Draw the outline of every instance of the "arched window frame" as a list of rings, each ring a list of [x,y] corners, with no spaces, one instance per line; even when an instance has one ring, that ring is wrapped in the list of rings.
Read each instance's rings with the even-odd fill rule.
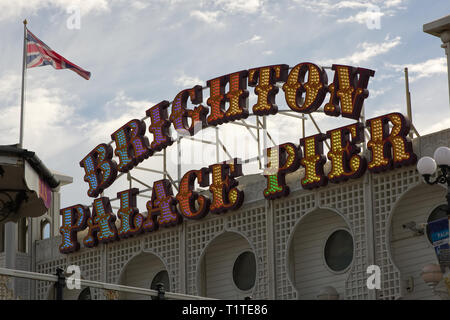
[[[40,236],[41,240],[47,239],[51,237],[52,236],[51,231],[51,222],[48,218],[44,218],[41,222],[40,229]],[[48,225],[49,228],[48,233],[48,237],[45,237],[45,227]]]

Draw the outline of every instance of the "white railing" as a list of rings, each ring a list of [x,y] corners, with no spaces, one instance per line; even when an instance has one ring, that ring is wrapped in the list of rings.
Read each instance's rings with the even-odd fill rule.
[[[166,299],[185,300],[217,300],[212,298],[197,296],[184,294],[168,292],[144,288],[121,285],[88,280],[80,279],[80,285],[92,288],[122,292],[138,294]],[[57,283],[61,282],[61,278],[56,275],[45,274],[27,271],[4,268],[0,268],[0,275],[33,280],[47,281]]]

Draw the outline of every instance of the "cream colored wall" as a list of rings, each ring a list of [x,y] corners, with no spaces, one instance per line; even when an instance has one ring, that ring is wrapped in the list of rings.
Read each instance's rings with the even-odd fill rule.
[[[324,257],[324,249],[327,238],[335,230],[339,228],[349,228],[343,218],[336,213],[328,210],[317,210],[310,213],[301,220],[297,226],[290,245],[289,266],[291,279],[298,293],[298,299],[306,299],[311,300],[315,299],[321,288],[327,286],[333,286],[339,294],[339,299],[344,299],[345,281],[348,275],[348,269],[344,272],[336,273],[327,268]]]
[[[393,212],[391,228],[391,254],[394,262],[399,269],[401,274],[401,282],[403,299],[438,299],[432,293],[431,289],[425,284],[420,275],[423,266],[430,263],[437,263],[437,259],[433,247],[429,242],[426,234],[419,236],[415,235],[412,231],[403,228],[402,225],[413,220],[417,225],[427,221],[429,215],[436,206],[442,203],[445,198],[445,192],[444,188],[437,186],[420,185],[406,193],[399,201]],[[412,292],[407,291],[407,282],[412,276],[414,287]]]
[[[120,284],[129,286],[140,287],[150,289],[151,283],[156,274],[161,271],[165,269],[164,265],[160,259],[156,256],[152,254],[148,253],[142,253],[137,256],[131,259],[125,268],[121,277]],[[127,293],[123,293],[125,294],[121,294],[120,299],[135,300],[146,300],[151,299],[151,297],[142,295]],[[166,291],[169,291],[169,288],[165,288]]]
[[[202,266],[200,274],[201,279],[200,284],[203,290],[203,295],[210,297],[221,299],[242,299],[251,294],[251,290],[246,292],[239,290],[234,284],[232,275],[234,263],[239,254],[248,250],[252,251],[248,241],[237,233],[227,232],[214,239],[207,248],[203,257]]]

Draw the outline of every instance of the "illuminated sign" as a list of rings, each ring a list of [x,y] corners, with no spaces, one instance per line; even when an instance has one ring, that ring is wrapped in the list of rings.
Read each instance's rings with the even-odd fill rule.
[[[310,113],[315,111],[323,104],[328,93],[330,98],[324,105],[324,114],[335,117],[340,116],[358,121],[353,124],[338,128],[266,149],[267,161],[264,173],[266,184],[262,194],[269,200],[287,196],[290,192],[285,180],[285,175],[304,167],[301,184],[304,189],[310,189],[361,177],[366,170],[375,173],[415,163],[417,158],[412,149],[412,144],[407,136],[410,130],[409,120],[399,113],[391,113],[367,120],[365,124],[359,122],[362,106],[369,93],[367,89],[369,79],[375,75],[373,70],[342,65],[333,65],[334,77],[330,84],[323,67],[305,61],[291,68],[284,64],[267,66],[240,71],[206,81],[210,94],[205,104],[210,108],[203,105],[203,88],[199,85],[180,91],[171,104],[164,100],[144,112],[151,119],[147,133],[145,121],[134,119],[130,120],[111,134],[116,149],[105,143],[99,144],[81,160],[80,165],[84,170],[84,180],[88,185],[87,195],[94,198],[92,210],[80,204],[59,210],[62,217],[60,252],[69,253],[79,250],[80,244],[77,239],[77,232],[88,228],[87,236],[83,240],[84,247],[93,247],[100,243],[106,243],[146,232],[155,232],[160,227],[169,227],[182,223],[183,219],[201,219],[209,213],[220,214],[240,208],[244,199],[244,191],[238,189],[237,177],[243,175],[241,162],[237,159],[186,172],[179,182],[179,192],[174,196],[171,182],[166,179],[154,181],[151,198],[146,205],[146,213],[140,213],[136,205],[137,187],[116,193],[121,206],[115,215],[112,211],[109,197],[96,197],[113,184],[119,173],[128,172],[147,158],[173,144],[170,132],[171,126],[181,134],[193,136],[198,130],[249,117],[247,86],[253,87],[258,100],[252,107],[252,113],[260,116],[273,115],[279,111],[274,99],[279,92],[280,83],[288,108],[299,113]],[[360,154],[360,144],[365,142],[364,127],[368,128],[370,134],[367,143],[369,159]],[[195,180],[202,187],[209,187],[210,197],[194,191]],[[331,164],[329,174],[324,174],[324,166],[328,158]],[[323,144],[327,139],[331,148],[326,155],[323,151]],[[188,99],[195,106],[192,110],[187,108]],[[115,223],[117,217],[121,221],[119,229]],[[170,117],[168,110],[171,105]]]

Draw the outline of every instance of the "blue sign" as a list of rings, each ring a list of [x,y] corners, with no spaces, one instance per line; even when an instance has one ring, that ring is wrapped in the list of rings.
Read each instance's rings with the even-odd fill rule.
[[[441,265],[450,265],[450,257],[449,252],[450,254],[449,235],[449,220],[447,217],[428,223],[428,225],[430,230],[432,242],[435,248],[436,254]]]

